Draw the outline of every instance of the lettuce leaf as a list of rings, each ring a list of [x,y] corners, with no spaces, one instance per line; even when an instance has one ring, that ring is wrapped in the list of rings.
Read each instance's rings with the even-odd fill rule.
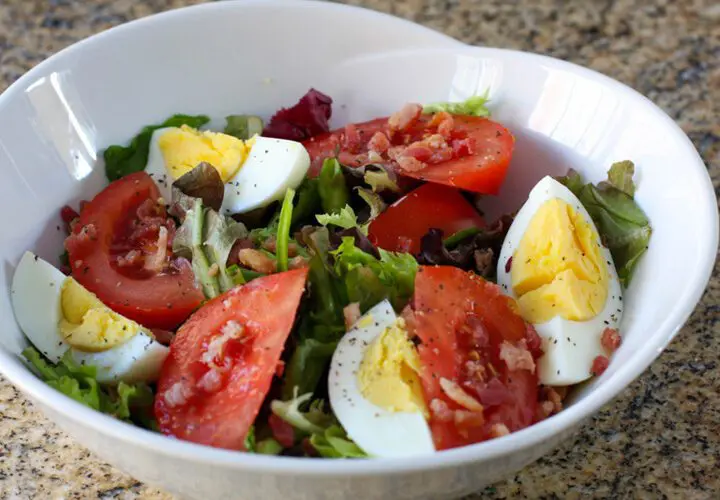
[[[423,109],[423,113],[428,114],[443,111],[447,112],[451,114],[476,116],[481,117],[490,117],[490,112],[486,105],[489,100],[489,90],[482,95],[475,95],[461,102],[439,102],[425,105]]]
[[[413,293],[415,276],[418,268],[418,263],[412,255],[405,253],[396,253],[378,249],[380,257],[379,259],[359,249],[356,245],[354,237],[343,237],[340,246],[332,253],[335,261],[334,268],[335,272],[345,284],[346,292],[350,302],[360,302],[360,307],[363,312],[382,300],[388,297],[396,310],[400,310],[406,305]]]
[[[195,116],[180,114],[175,114],[160,124],[145,126],[138,135],[134,137],[128,146],[113,145],[107,148],[104,153],[106,175],[109,181],[113,181],[132,173],[143,171],[146,167],[152,135],[158,129],[169,127],[179,127],[185,124],[196,129],[209,122],[209,117],[204,115]]]
[[[201,162],[194,168],[177,179],[173,184],[173,193],[177,187],[183,194],[193,198],[200,198],[205,206],[217,211],[221,208],[224,196],[224,184],[218,171],[210,164],[206,162]]]
[[[353,209],[350,205],[346,205],[341,209],[333,213],[329,213],[316,215],[317,222],[324,226],[332,225],[346,229],[350,229],[354,227],[359,227],[359,223],[356,215]]]
[[[318,177],[318,191],[323,211],[327,213],[332,213],[340,210],[349,203],[349,190],[339,162],[334,158],[328,158],[324,160],[322,169]]]
[[[295,390],[292,400],[284,401],[272,400],[271,409],[274,414],[291,425],[302,435],[310,436],[308,441],[323,458],[362,458],[367,456],[356,444],[349,439],[346,433],[332,414],[326,413],[324,409],[325,405],[321,399],[311,401],[312,396],[311,392],[299,396]],[[301,407],[308,407],[303,411]]]
[[[244,225],[228,217],[224,216],[213,210],[209,209],[205,211],[205,226],[203,248],[210,264],[215,264],[219,267],[216,276],[220,290],[223,293],[231,289],[235,284],[233,279],[227,271],[227,264],[230,253],[236,241],[247,236],[248,232]]]
[[[591,216],[596,225],[603,243],[610,251],[620,280],[624,287],[628,286],[638,262],[647,249],[652,232],[652,228],[646,215],[633,199],[635,188],[633,181],[634,165],[629,160],[612,164],[608,174],[608,180],[596,184],[584,184],[580,175],[572,169],[566,176],[557,179],[574,193]]]
[[[226,126],[224,130],[225,134],[234,136],[242,140],[247,140],[257,134],[261,134],[264,126],[262,119],[260,117],[253,115],[231,115],[226,117]]]
[[[28,347],[22,353],[25,358],[35,369],[42,379],[50,386],[69,397],[93,409],[113,416],[121,420],[132,422],[147,429],[157,429],[152,410],[154,398],[152,390],[148,385],[143,383],[133,384],[119,383],[117,387],[103,386],[98,383],[96,377],[97,370],[94,366],[77,364],[68,350],[58,364],[54,365],[44,358],[35,347]]]
[[[315,214],[321,211],[321,204],[318,186],[319,182],[317,178],[306,178],[299,187],[297,193],[297,202],[294,207],[292,217],[292,225],[294,226],[307,220]]]
[[[327,458],[366,458],[368,455],[348,437],[345,431],[338,425],[333,425],[328,428],[322,433],[315,433],[310,438],[310,443],[320,456]]]
[[[287,188],[286,192],[280,213],[278,224],[276,239],[276,245],[277,267],[278,272],[283,272],[288,270],[288,257],[290,233],[290,229],[292,220],[293,204],[293,200],[295,193],[294,189]]]

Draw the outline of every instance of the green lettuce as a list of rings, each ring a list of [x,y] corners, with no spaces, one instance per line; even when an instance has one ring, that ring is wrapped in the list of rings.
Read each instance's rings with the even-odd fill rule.
[[[179,127],[185,124],[196,129],[209,122],[209,117],[204,115],[193,116],[181,114],[176,114],[159,125],[151,125],[144,127],[140,133],[132,139],[131,143],[127,146],[114,145],[107,148],[104,153],[106,175],[109,181],[113,181],[130,174],[144,170],[148,159],[150,143],[154,131],[168,127]]]
[[[152,412],[154,397],[151,387],[143,383],[129,384],[121,382],[115,387],[100,385],[97,380],[97,369],[93,366],[76,364],[68,350],[58,364],[54,365],[44,358],[35,347],[28,347],[22,353],[26,360],[32,365],[43,380],[50,386],[78,402],[96,410],[149,429],[156,429],[156,424]]]
[[[346,229],[350,229],[356,227],[360,227],[357,217],[353,209],[350,205],[345,205],[343,208],[332,213],[316,215],[317,222],[324,226],[332,225]]]
[[[286,192],[280,213],[278,224],[276,239],[276,246],[277,268],[278,272],[288,271],[288,258],[290,234],[290,228],[292,220],[293,204],[293,200],[295,193],[294,189],[288,188]]]
[[[346,433],[332,414],[326,413],[324,409],[325,405],[322,400],[311,401],[313,395],[309,393],[298,396],[295,390],[292,400],[284,401],[272,401],[271,410],[274,414],[288,423],[302,436],[309,436],[310,443],[321,456],[327,458],[363,458],[368,456],[356,444],[349,439]],[[301,410],[304,406],[307,410]]]
[[[566,176],[557,179],[575,194],[595,222],[603,243],[610,251],[620,280],[624,287],[628,286],[636,266],[642,256],[647,250],[652,232],[652,228],[646,215],[633,199],[635,188],[633,181],[634,164],[628,161],[614,163],[608,173],[608,180],[594,185],[589,183],[584,184],[580,175],[572,169]]]
[[[423,109],[423,113],[428,114],[443,111],[447,112],[451,114],[476,116],[481,117],[490,117],[490,112],[486,105],[489,99],[487,90],[483,95],[475,95],[461,102],[439,102],[425,105]]]
[[[329,234],[327,228],[317,228],[304,236],[304,243],[308,248],[310,257],[309,266],[308,287],[309,291],[304,310],[300,316],[300,323],[294,334],[297,343],[285,371],[282,393],[284,399],[291,399],[295,390],[302,394],[315,391],[330,360],[339,340],[345,332],[343,309],[347,304],[343,284],[337,279],[329,262]]]
[[[323,211],[327,213],[332,213],[340,210],[349,203],[349,190],[340,164],[336,158],[328,158],[324,160],[322,168],[318,178],[318,191]]]
[[[245,451],[249,453],[253,453],[269,455],[279,455],[283,450],[283,448],[278,441],[271,437],[258,440],[257,441],[255,427],[253,424],[248,431],[244,440]]]
[[[349,302],[359,302],[363,312],[384,299],[388,297],[396,310],[400,310],[406,305],[413,293],[415,276],[418,268],[417,262],[412,255],[405,253],[395,253],[379,249],[380,260],[361,250],[355,244],[355,239],[351,237],[343,237],[341,245],[332,254],[335,260],[334,269],[337,274],[345,284],[346,291]]]
[[[226,117],[226,126],[224,130],[224,133],[238,138],[242,140],[247,140],[257,134],[261,134],[264,126],[262,119],[260,117],[252,115],[231,115]]]
[[[299,187],[297,193],[297,202],[294,207],[292,215],[292,225],[294,226],[306,221],[315,214],[321,211],[321,202],[319,192],[319,182],[317,178],[306,178]]]

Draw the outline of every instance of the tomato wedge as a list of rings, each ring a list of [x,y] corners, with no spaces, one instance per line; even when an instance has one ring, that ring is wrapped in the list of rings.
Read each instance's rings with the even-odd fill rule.
[[[403,251],[415,254],[421,250],[421,238],[432,228],[441,229],[446,237],[459,231],[473,227],[484,227],[485,223],[481,215],[456,189],[437,184],[427,183],[412,191],[382,212],[369,226],[369,239],[377,246],[390,251]]]
[[[415,147],[423,140],[438,132],[431,116],[422,115],[402,132],[390,133],[388,126],[388,117],[355,124],[309,139],[303,143],[310,155],[312,162],[308,176],[316,176],[325,158],[337,156],[341,164],[353,167],[374,163],[381,163],[393,166],[400,175],[486,194],[497,194],[506,175],[514,147],[514,137],[505,127],[487,118],[459,115],[452,115],[453,130],[446,132],[446,155],[433,159],[424,158],[423,154],[432,156],[433,149]],[[378,155],[370,154],[373,138],[377,132],[384,134],[390,142],[390,149]],[[410,169],[397,162],[397,155],[411,154],[426,162],[424,168]]]
[[[286,341],[294,323],[296,312],[305,287],[308,269],[299,269],[256,279],[245,285],[237,287],[210,301],[192,315],[178,331],[162,370],[154,406],[156,418],[163,433],[181,439],[226,449],[243,450],[245,435],[253,423],[269,390]]]
[[[172,260],[172,238],[175,228],[175,222],[167,217],[164,206],[158,204],[159,190],[149,175],[141,171],[113,182],[82,208],[78,222],[65,242],[73,277],[113,310],[148,327],[171,330],[187,318],[204,300],[204,295],[195,283],[194,275],[189,265],[175,266]]]
[[[446,449],[475,443],[521,429],[533,423],[536,416],[539,386],[534,362],[541,355],[539,338],[533,328],[514,312],[514,303],[495,285],[474,274],[449,266],[431,267],[422,265],[416,277],[413,304],[404,313],[410,333],[420,340],[418,348],[422,366],[421,379],[431,413],[430,425],[437,449]]]

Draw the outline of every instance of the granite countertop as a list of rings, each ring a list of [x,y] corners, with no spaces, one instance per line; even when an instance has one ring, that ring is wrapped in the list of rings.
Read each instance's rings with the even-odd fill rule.
[[[469,43],[528,50],[554,56],[588,66],[627,83],[660,105],[690,136],[711,172],[717,193],[720,178],[720,4],[712,0],[655,1],[603,0],[533,0],[515,1],[491,0],[350,0],[358,4],[406,17]],[[708,289],[685,328],[651,368],[556,452],[540,460],[508,480],[487,489],[472,498],[720,498],[720,275],[717,267]],[[15,388],[0,378],[0,499],[61,498],[170,499],[170,495],[140,483],[95,458],[48,421]],[[5,88],[37,63],[75,41],[118,24],[165,9],[201,2],[197,0],[2,0],[0,7],[0,90]]]

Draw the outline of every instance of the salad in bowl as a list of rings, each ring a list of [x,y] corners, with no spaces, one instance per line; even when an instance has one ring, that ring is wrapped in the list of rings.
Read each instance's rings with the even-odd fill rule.
[[[78,205],[61,208],[67,236],[55,263],[26,251],[14,272],[10,291],[15,317],[31,344],[22,354],[49,385],[91,408],[180,440],[249,453],[328,458],[409,457],[501,438],[561,412],[569,390],[604,372],[622,340],[623,294],[652,237],[651,223],[635,199],[634,166],[630,157],[607,166],[607,180],[592,184],[575,172],[542,178],[516,210],[489,221],[479,207],[500,194],[515,147],[514,133],[491,117],[487,95],[475,95],[462,102],[409,103],[392,114],[330,131],[333,98],[312,88],[295,104],[277,111],[267,123],[254,115],[230,115],[219,129],[208,116],[176,114],[159,124],[138,124],[138,135],[103,151],[108,186]]]

